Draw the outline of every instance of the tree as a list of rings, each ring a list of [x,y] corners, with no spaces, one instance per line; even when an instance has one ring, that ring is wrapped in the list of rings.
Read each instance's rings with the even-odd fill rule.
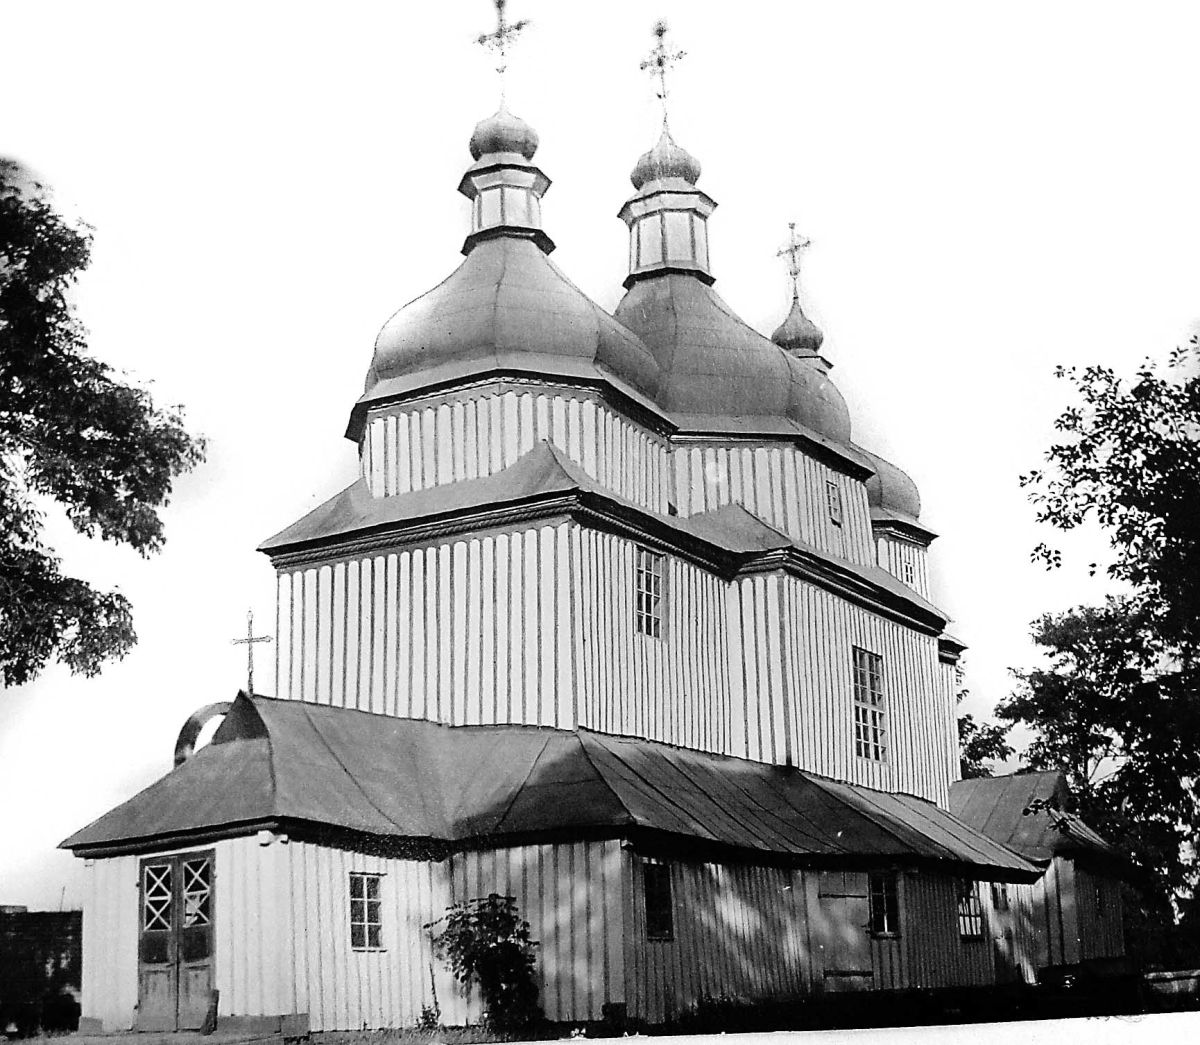
[[[55,212],[43,187],[30,179],[15,162],[0,159],[0,685],[20,684],[34,678],[53,657],[85,676],[95,674],[106,660],[124,656],[136,641],[129,601],[117,591],[99,591],[83,580],[63,574],[61,561],[43,541],[43,506],[56,501],[78,533],[128,545],[144,556],[160,550],[165,538],[158,510],[167,504],[174,479],[203,460],[204,441],[185,432],[180,408],[158,409],[147,391],[119,381],[107,365],[87,355],[85,331],[73,313],[69,293],[90,260],[91,229],[70,224]]]
[[[1146,362],[1129,382],[1108,368],[1057,369],[1057,375],[1071,382],[1080,400],[1054,422],[1063,437],[1046,452],[1047,467],[1020,477],[1042,522],[1066,531],[1094,521],[1107,536],[1114,556],[1105,571],[1124,591],[1100,607],[1081,607],[1034,621],[1033,638],[1049,655],[1048,668],[1015,672],[1018,689],[996,709],[1002,719],[1031,726],[1036,737],[1023,757],[1034,768],[1063,768],[1076,795],[1081,815],[1121,848],[1143,875],[1146,909],[1163,917],[1196,886],[1198,865],[1194,841],[1200,834],[1200,752],[1194,739],[1200,732],[1200,539],[1195,522],[1200,516],[1200,379],[1196,367],[1200,342],[1194,336],[1189,347],[1174,350],[1165,368]],[[1043,541],[1033,552],[1034,559],[1053,569],[1062,564],[1062,554]]]
[[[1014,750],[1007,742],[1007,736],[1011,727],[985,722],[977,722],[970,713],[958,716],[958,735],[960,754],[960,774],[963,779],[968,779],[993,776],[994,767],[991,763],[995,761],[1003,761],[1012,755]],[[967,694],[964,690],[959,699]]]

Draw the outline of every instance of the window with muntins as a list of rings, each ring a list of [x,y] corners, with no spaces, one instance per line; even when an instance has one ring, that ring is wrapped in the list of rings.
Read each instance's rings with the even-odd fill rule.
[[[893,872],[870,872],[869,877],[869,931],[874,936],[894,936],[899,934],[899,913],[897,875]]]
[[[664,587],[664,556],[639,547],[636,552],[635,569],[635,624],[637,632],[656,638],[662,638],[662,610]]]
[[[830,520],[834,525],[841,526],[843,522],[843,511],[841,490],[835,481],[826,481],[827,502]]]
[[[976,882],[965,879],[960,881],[958,892],[958,916],[960,937],[971,939],[983,938],[983,913]]]
[[[853,665],[855,754],[859,757],[881,762],[886,761],[887,747],[886,721],[882,683],[882,658],[878,655],[857,647],[853,647]]]
[[[356,949],[382,949],[382,924],[381,875],[355,872],[349,874],[350,900],[350,924],[351,946]]]
[[[1006,911],[1009,907],[1009,902],[1007,886],[1005,883],[991,883],[992,902],[993,908],[998,911]]]
[[[673,916],[670,869],[669,865],[657,863],[644,863],[643,868],[643,880],[645,907],[646,933],[647,939],[668,941],[673,939]]]

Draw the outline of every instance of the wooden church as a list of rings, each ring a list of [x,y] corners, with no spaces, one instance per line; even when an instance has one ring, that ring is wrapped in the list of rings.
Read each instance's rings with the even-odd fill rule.
[[[209,745],[189,753],[202,714],[187,727],[174,771],[62,843],[90,865],[84,917],[83,1014],[92,1030],[198,1028],[214,1003],[219,1026],[326,1030],[409,1026],[435,1004],[448,1025],[478,1019],[478,999],[463,996],[433,953],[427,928],[453,902],[494,892],[514,896],[538,943],[539,1001],[550,1020],[665,1021],[707,998],[757,999],[993,983],[996,963],[981,911],[982,883],[1034,883],[1041,869],[948,812],[949,788],[958,775],[953,667],[961,651],[927,592],[926,554],[934,535],[921,521],[918,491],[903,471],[853,442],[849,414],[800,299],[770,339],[750,327],[716,294],[706,228],[717,204],[699,185],[700,165],[667,131],[637,162],[620,216],[629,228],[627,292],[612,316],[587,298],[551,261],[535,130],[504,108],[475,127],[460,190],[471,206],[461,266],[383,325],[346,433],[358,448],[362,472],[351,486],[261,546],[278,572],[276,695],[238,695]]]

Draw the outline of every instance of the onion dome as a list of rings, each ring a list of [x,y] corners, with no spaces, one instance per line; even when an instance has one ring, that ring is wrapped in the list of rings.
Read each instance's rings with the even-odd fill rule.
[[[347,435],[357,438],[368,403],[412,394],[418,390],[502,372],[607,383],[644,402],[658,382],[658,366],[648,347],[572,284],[547,256],[554,246],[541,227],[540,199],[551,183],[530,161],[538,138],[531,128],[502,111],[477,126],[469,147],[475,160],[458,187],[471,201],[471,231],[463,245],[464,261],[443,283],[398,310],[379,332],[363,395],[356,406]]]
[[[539,144],[538,134],[528,123],[512,114],[503,105],[496,113],[477,124],[469,142],[469,148],[473,159],[478,160],[484,155],[496,153],[515,153],[531,161]]]
[[[677,272],[635,282],[616,309],[615,316],[650,348],[659,365],[659,376],[653,399],[668,412],[693,418],[739,419],[739,425],[752,423],[755,418],[792,420],[840,444],[849,443],[851,422],[845,400],[823,371],[785,351],[743,322],[704,280]]]
[[[771,336],[772,342],[789,352],[802,357],[817,357],[825,335],[806,315],[801,308],[798,295],[794,295],[790,311],[784,321]]]
[[[618,214],[630,229],[630,272],[624,283],[628,291],[614,315],[650,348],[660,371],[653,396],[659,406],[676,415],[712,419],[702,424],[729,431],[765,421],[776,429],[792,420],[837,443],[848,443],[851,422],[845,402],[821,366],[786,351],[746,324],[712,289],[706,223],[717,204],[694,184],[701,166],[674,142],[665,128],[657,146],[640,159],[631,179],[638,190]]]
[[[634,188],[640,190],[649,182],[672,178],[678,178],[694,186],[702,172],[699,161],[674,141],[665,122],[658,143],[640,157],[630,176]]]
[[[855,447],[866,456],[876,473],[865,481],[869,507],[885,513],[896,513],[914,522],[919,519],[921,508],[919,491],[911,478],[897,466],[873,453],[860,447]]]

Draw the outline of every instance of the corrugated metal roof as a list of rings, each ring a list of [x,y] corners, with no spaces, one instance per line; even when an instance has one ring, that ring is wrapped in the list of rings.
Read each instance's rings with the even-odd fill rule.
[[[988,877],[1030,881],[1037,872],[1018,856],[928,802],[829,780],[809,773],[632,738],[516,726],[457,727],[285,700],[241,695],[209,745],[165,777],[61,844],[79,852],[152,845],[157,840],[207,831],[232,833],[266,823],[310,823],[384,837],[462,844],[502,844],[507,840],[547,834],[643,832],[801,862],[851,859],[947,864]]]
[[[1068,810],[1070,798],[1064,777],[1057,771],[1044,771],[956,781],[950,788],[950,807],[954,815],[977,830],[1035,862],[1046,865],[1056,854],[1089,853],[1114,858],[1118,855],[1110,844],[1078,817],[1072,816],[1059,828],[1047,810],[1024,813],[1035,800],[1054,800],[1062,811]]]

